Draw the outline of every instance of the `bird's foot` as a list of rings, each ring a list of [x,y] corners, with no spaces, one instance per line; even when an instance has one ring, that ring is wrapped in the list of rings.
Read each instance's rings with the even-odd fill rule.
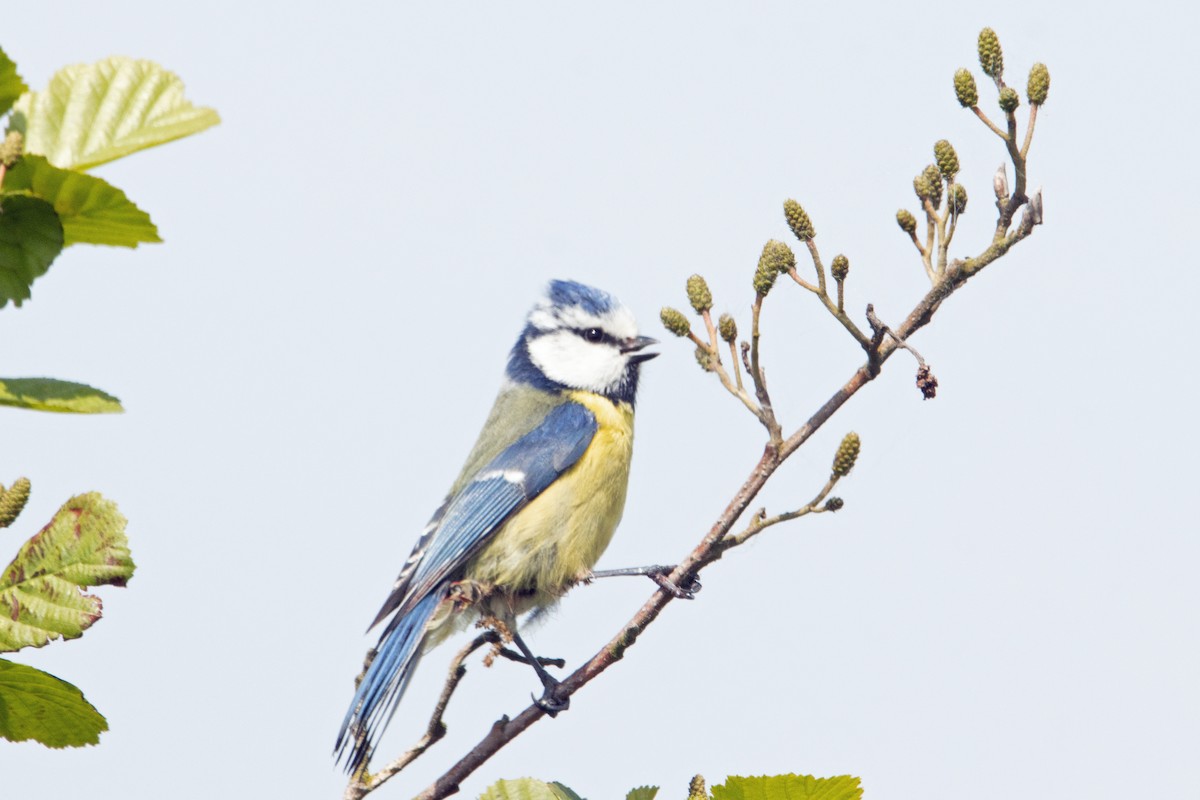
[[[595,578],[637,575],[643,575],[650,578],[662,589],[678,599],[693,599],[695,595],[700,589],[701,585],[697,577],[691,576],[679,584],[672,581],[669,576],[676,569],[676,565],[649,565],[651,566],[595,571],[591,572],[583,581],[589,583]]]
[[[506,648],[501,648],[498,653],[502,657],[515,662],[532,665],[531,661],[523,655]],[[548,657],[536,656],[535,658],[538,664],[542,666],[553,666],[561,669],[565,667],[566,663],[565,659]]]
[[[647,575],[661,588],[671,594],[677,599],[694,599],[696,593],[702,588],[697,576],[688,576],[679,584],[674,583],[669,576],[674,570],[675,566],[661,566],[657,572],[648,572]]]
[[[559,712],[566,711],[570,706],[570,697],[558,697],[558,689],[561,683],[551,678],[549,683],[545,683],[543,695],[539,698],[533,698],[536,705],[552,718],[556,717]]]

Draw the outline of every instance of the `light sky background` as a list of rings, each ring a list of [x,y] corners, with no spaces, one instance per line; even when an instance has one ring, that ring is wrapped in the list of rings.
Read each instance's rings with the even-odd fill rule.
[[[1200,673],[1193,308],[1200,286],[1192,234],[1198,211],[1193,8],[1180,4],[911,3],[825,4],[399,4],[28,2],[4,8],[2,45],[36,89],[60,66],[120,54],[155,59],[184,77],[190,99],[220,111],[221,127],[97,170],[151,213],[167,242],[134,250],[77,247],[63,254],[23,308],[0,312],[0,375],[80,379],[119,395],[128,413],[90,419],[1,409],[0,483],[30,476],[34,498],[16,526],[0,533],[1,563],[73,493],[99,489],[125,512],[138,572],[127,589],[102,589],[106,617],[81,639],[13,656],[77,684],[111,723],[99,747],[55,752],[30,744],[0,746],[4,798],[338,798],[345,783],[329,754],[365,649],[363,630],[475,438],[524,315],[548,278],[571,277],[615,292],[664,345],[643,373],[633,480],[624,522],[600,566],[674,562],[699,540],[760,455],[758,426],[656,321],[661,305],[683,306],[686,276],[704,273],[722,309],[748,327],[751,275],[764,240],[789,237],[779,204],[796,196],[812,215],[824,255],[849,254],[848,305],[898,323],[928,287],[918,259],[892,219],[939,137],[957,145],[971,202],[951,254],[980,251],[994,219],[990,185],[1003,148],[952,96],[953,70],[976,66],[975,35],[986,24],[1000,32],[1010,83],[1022,89],[1031,63],[1048,63],[1053,82],[1031,154],[1032,184],[1045,186],[1046,225],[948,302],[915,341],[942,383],[937,400],[922,402],[902,353],[780,472],[757,503],[775,512],[804,503],[822,484],[840,436],[855,429],[865,442],[841,512],[774,529],[705,572],[698,600],[673,604],[620,663],[574,698],[570,712],[535,726],[462,786],[468,799],[501,776],[554,778],[597,800],[649,782],[680,798],[691,774],[859,774],[869,798],[1200,797]],[[810,295],[782,283],[767,303],[763,353],[785,428],[793,429],[860,365],[860,352]],[[449,738],[375,797],[412,797],[538,687],[525,667],[473,668],[448,712]],[[635,612],[652,586],[624,578],[575,591],[531,638],[535,650],[581,664]],[[453,647],[427,657],[381,750],[386,757],[408,746],[423,726]]]

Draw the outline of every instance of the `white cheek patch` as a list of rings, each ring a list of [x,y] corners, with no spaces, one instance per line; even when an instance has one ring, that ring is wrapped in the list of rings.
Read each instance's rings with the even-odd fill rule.
[[[586,342],[570,331],[558,331],[533,338],[527,343],[531,361],[549,379],[569,387],[602,393],[618,385],[623,377],[626,366],[626,358],[615,345]]]

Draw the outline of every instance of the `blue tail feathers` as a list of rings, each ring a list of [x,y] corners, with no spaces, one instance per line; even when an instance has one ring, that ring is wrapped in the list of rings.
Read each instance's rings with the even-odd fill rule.
[[[369,759],[379,736],[390,720],[411,677],[419,657],[426,626],[441,600],[441,592],[431,592],[385,632],[378,646],[376,655],[359,686],[343,721],[334,747],[339,761],[349,753],[346,768],[349,773]]]

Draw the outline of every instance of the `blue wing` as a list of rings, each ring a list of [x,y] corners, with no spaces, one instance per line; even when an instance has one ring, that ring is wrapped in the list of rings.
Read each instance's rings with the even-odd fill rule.
[[[552,408],[540,425],[496,456],[434,518],[435,529],[424,534],[380,615],[394,608],[396,613],[381,636],[376,655],[360,685],[343,722],[334,750],[340,754],[355,740],[348,766],[350,770],[366,760],[400,700],[419,655],[426,625],[448,589],[448,582],[502,525],[577,462],[592,441],[598,425],[591,411],[574,402]],[[366,732],[359,740],[358,731]]]

